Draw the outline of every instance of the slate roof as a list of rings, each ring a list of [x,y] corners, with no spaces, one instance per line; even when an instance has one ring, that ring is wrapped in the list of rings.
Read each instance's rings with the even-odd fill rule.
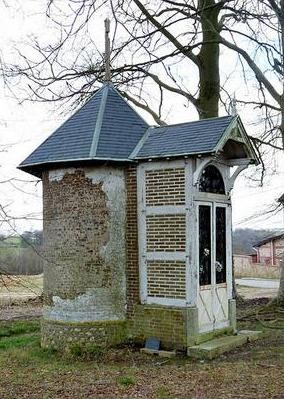
[[[49,163],[81,160],[104,159],[122,161],[128,160],[129,156],[145,132],[148,127],[147,123],[129,105],[112,85],[106,84],[100,89],[76,112],[68,119],[30,155],[19,165],[19,168],[24,170],[34,166]]]
[[[188,155],[213,152],[219,142],[230,125],[237,117],[233,116],[224,116],[226,117],[212,118],[191,122],[154,128],[150,128],[144,136],[132,154],[133,159],[154,158],[169,156]]]
[[[238,116],[228,116],[159,127],[150,127],[110,83],[106,83],[103,87],[96,92],[85,104],[68,119],[29,156],[19,165],[20,169],[40,177],[42,170],[47,169],[50,165],[58,164],[63,165],[102,160],[121,162],[129,162],[137,160],[153,158],[164,158],[172,156],[177,156],[212,153],[219,150],[220,144],[236,124],[241,127],[241,122]],[[247,137],[247,146],[251,146]],[[251,155],[255,150],[251,149]]]

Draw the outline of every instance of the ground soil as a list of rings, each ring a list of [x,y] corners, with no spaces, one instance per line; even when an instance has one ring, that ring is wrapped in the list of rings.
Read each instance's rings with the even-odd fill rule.
[[[21,295],[0,308],[0,399],[101,399],[133,399],[137,398],[154,399],[284,399],[284,359],[283,310],[271,308],[266,309],[271,297],[243,299],[246,295],[238,300],[238,327],[244,329],[264,329],[267,335],[264,339],[247,345],[211,361],[192,360],[182,354],[172,359],[164,359],[141,354],[138,347],[129,346],[106,350],[94,346],[92,353],[82,353],[77,350],[66,354],[40,349],[40,324],[37,318],[41,313],[41,301],[37,299],[21,300]],[[257,290],[243,287],[237,291],[241,295],[244,290]]]

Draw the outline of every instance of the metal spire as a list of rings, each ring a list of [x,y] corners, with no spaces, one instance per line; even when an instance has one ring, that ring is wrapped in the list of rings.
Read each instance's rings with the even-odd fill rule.
[[[110,62],[110,40],[109,36],[110,28],[110,22],[109,18],[106,18],[104,22],[105,22],[105,82],[109,82],[111,81]]]
[[[229,111],[230,115],[235,116],[237,115],[237,103],[235,95],[235,92],[233,96],[233,97],[230,102],[229,107]]]

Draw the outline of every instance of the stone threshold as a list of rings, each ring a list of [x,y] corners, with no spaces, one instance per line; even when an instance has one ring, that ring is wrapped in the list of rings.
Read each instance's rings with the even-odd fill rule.
[[[202,343],[198,345],[191,346],[187,348],[187,355],[190,357],[200,359],[212,359],[222,354],[233,350],[249,342],[252,342],[263,337],[264,335],[263,331],[240,330],[236,335],[232,335],[224,336],[207,341]]]

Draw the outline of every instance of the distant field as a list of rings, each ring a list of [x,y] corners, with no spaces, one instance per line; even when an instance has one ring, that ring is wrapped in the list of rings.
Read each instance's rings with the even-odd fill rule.
[[[35,298],[40,295],[41,295],[43,286],[43,275],[27,276],[6,276],[0,275],[0,305],[19,302],[24,301],[31,298]]]
[[[0,304],[6,302],[10,300],[14,301],[21,301],[41,295],[43,287],[43,276],[41,273],[40,275],[26,276],[0,276]],[[246,299],[250,299],[254,298],[265,297],[271,298],[277,295],[277,289],[267,289],[237,286],[238,294],[242,296]]]

